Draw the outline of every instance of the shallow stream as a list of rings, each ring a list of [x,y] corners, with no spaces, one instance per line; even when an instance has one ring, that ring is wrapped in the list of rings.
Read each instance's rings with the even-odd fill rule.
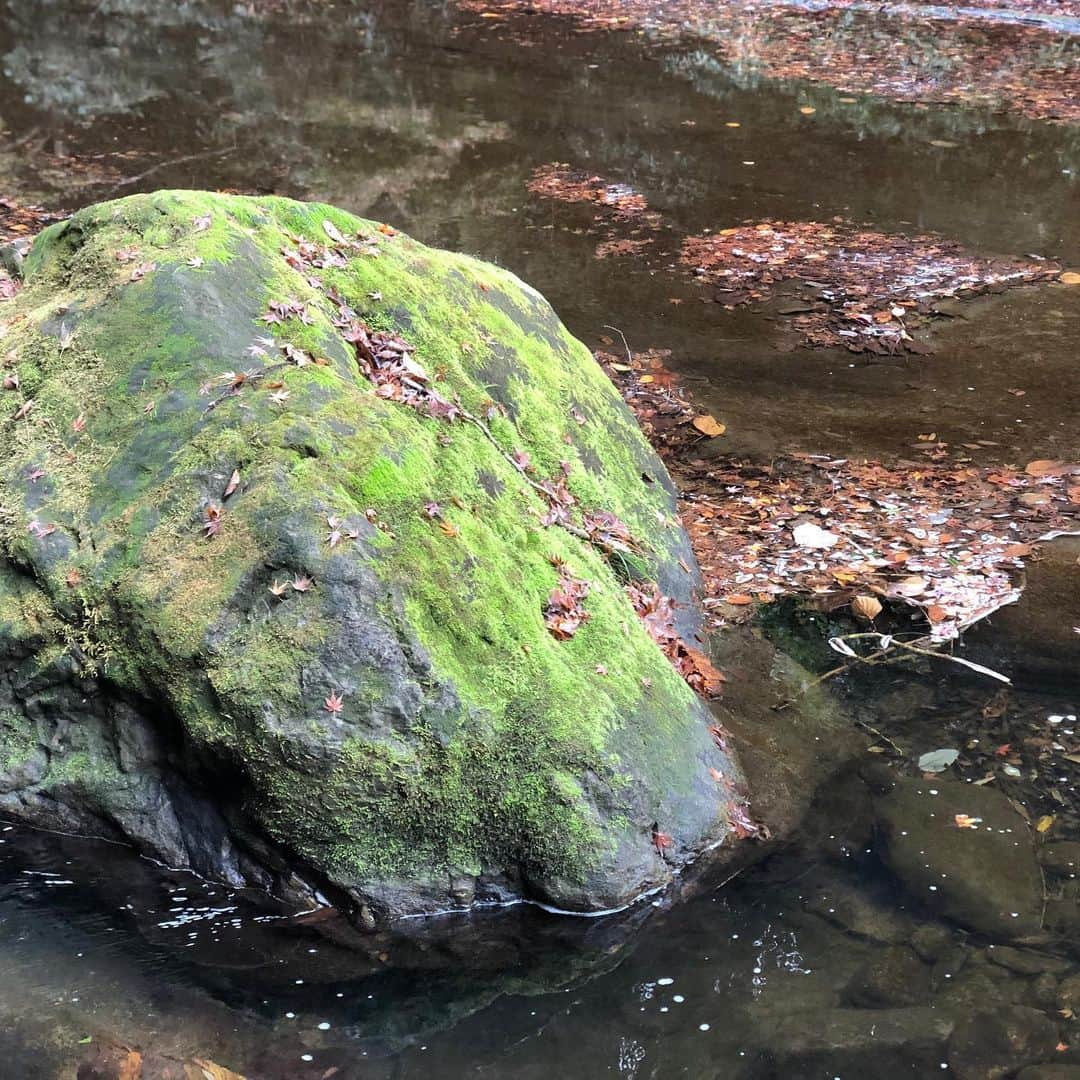
[[[673,267],[680,237],[753,219],[852,219],[884,232],[938,232],[978,252],[1080,263],[1080,135],[1076,128],[960,106],[921,107],[847,95],[822,84],[768,82],[699,48],[653,47],[637,33],[575,35],[567,24],[537,19],[509,27],[438,3],[267,4],[272,14],[254,17],[245,4],[146,0],[6,0],[0,8],[0,191],[63,209],[155,187],[228,188],[323,200],[507,266],[546,294],[572,331],[593,347],[622,334],[635,350],[666,349],[699,405],[727,425],[724,450],[765,460],[787,451],[906,458],[921,432],[972,445],[977,464],[1077,457],[1078,290],[1035,286],[961,305],[934,326],[932,355],[871,358],[835,349],[802,350],[777,304],[728,311]],[[348,928],[147,863],[120,847],[5,827],[0,845],[0,1076],[67,1078],[86,1049],[110,1038],[180,1058],[203,1057],[259,1080],[371,1077],[873,1077],[948,1075],[951,1068],[926,1006],[971,1012],[989,1004],[1022,1003],[1069,1022],[1042,974],[1076,972],[1076,942],[1048,942],[1049,969],[1022,974],[993,961],[992,940],[951,929],[931,948],[935,920],[880,865],[866,807],[857,798],[831,822],[823,807],[807,837],[725,883],[708,882],[679,905],[646,904],[619,920],[580,920],[568,943],[562,919],[524,908],[491,917],[492,962],[480,971],[449,945],[370,954]],[[973,736],[996,687],[939,669],[853,681],[843,689],[858,722],[883,729],[903,750],[884,753],[911,774],[918,754]],[[980,630],[972,648],[1021,673],[1008,708],[1030,726],[1079,712],[1079,650],[1040,669],[1039,628],[1078,623],[1075,573],[1064,587],[1043,589],[1026,617]],[[534,168],[563,161],[643,193],[667,224],[643,257],[595,258],[600,235],[590,209],[537,199],[525,190]],[[917,990],[879,994],[894,1027],[877,1030],[852,981],[922,929]],[[830,667],[823,639],[804,618],[797,629],[810,667]],[[1078,763],[1061,766],[1062,819],[1076,821]]]

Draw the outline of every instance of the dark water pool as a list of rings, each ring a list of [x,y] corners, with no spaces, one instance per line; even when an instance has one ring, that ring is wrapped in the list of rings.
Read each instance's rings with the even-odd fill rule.
[[[1080,133],[987,110],[893,104],[809,84],[768,82],[718,63],[706,48],[653,47],[637,34],[576,36],[559,22],[532,23],[528,41],[439,3],[274,4],[258,18],[243,4],[146,0],[8,0],[0,4],[0,190],[62,208],[161,186],[258,190],[324,200],[508,266],[546,293],[574,332],[594,347],[615,325],[637,349],[666,348],[699,402],[728,425],[728,449],[763,459],[784,451],[901,456],[920,431],[954,441],[986,439],[985,462],[1075,456],[1080,305],[1065,287],[1031,288],[977,301],[935,327],[933,355],[865,360],[842,351],[794,349],[789,324],[770,309],[724,310],[669,267],[680,236],[756,218],[852,219],[884,231],[937,231],[980,252],[1080,261]],[[8,828],[0,836],[0,1076],[68,1078],[87,1049],[113,1037],[178,1058],[201,1056],[258,1078],[398,1077],[877,1077],[938,1075],[947,1065],[926,1013],[907,1013],[903,1030],[849,1031],[846,989],[857,970],[926,924],[877,862],[869,823],[853,816],[753,868],[672,908],[644,906],[621,920],[582,920],[569,945],[557,918],[524,909],[492,919],[493,946],[483,968],[448,944],[374,953],[350,929],[143,862],[124,849]],[[583,208],[536,200],[525,191],[534,167],[564,161],[641,191],[669,225],[645,258],[596,260],[596,224]],[[956,734],[979,707],[944,679],[935,684],[933,708],[950,712]],[[1000,999],[1047,1007],[1028,980],[992,965]],[[1076,685],[1023,700],[1040,715],[1076,713]],[[928,962],[926,989],[914,1010],[940,1001],[956,971]],[[986,962],[986,942],[955,933],[948,940],[975,967]],[[927,700],[890,692],[889,708],[927,720]],[[874,686],[859,685],[862,719],[874,716]],[[1033,643],[1005,637],[994,648],[1031,651]]]

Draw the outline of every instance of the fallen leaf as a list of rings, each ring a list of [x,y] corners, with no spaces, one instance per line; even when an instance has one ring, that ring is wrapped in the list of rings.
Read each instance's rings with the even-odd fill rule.
[[[717,422],[713,416],[704,414],[695,417],[692,422],[693,427],[704,435],[711,437],[715,437],[723,435],[726,430],[726,426]]]
[[[223,499],[227,499],[230,495],[234,493],[240,481],[240,475],[239,470],[234,470],[231,475],[230,479],[223,493]]]
[[[1040,459],[1028,463],[1024,470],[1027,475],[1035,477],[1041,477],[1061,475],[1070,469],[1063,461],[1044,459]]]
[[[982,818],[972,817],[966,814],[961,813],[954,816],[954,821],[957,828],[968,828],[975,829],[982,822]]]
[[[1035,825],[1035,830],[1041,834],[1048,832],[1056,821],[1054,815],[1042,815],[1037,821]]]
[[[882,606],[880,602],[876,597],[868,595],[859,595],[852,600],[850,605],[853,613],[857,616],[871,621],[877,617],[882,611]]]
[[[1058,280],[1062,283],[1068,285],[1080,285],[1080,273],[1072,271],[1066,271],[1061,274]]]
[[[809,106],[804,106],[799,108],[800,114],[807,115],[812,115],[816,113],[816,108]]]
[[[794,527],[793,534],[794,540],[799,546],[820,549],[832,548],[840,540],[839,536],[824,529],[813,523],[804,523]]]
[[[922,754],[917,761],[919,770],[925,773],[937,773],[945,771],[959,758],[959,751],[954,748],[943,748]]]
[[[322,220],[322,228],[329,238],[336,244],[342,245],[346,243],[345,238],[333,223],[328,219]]]

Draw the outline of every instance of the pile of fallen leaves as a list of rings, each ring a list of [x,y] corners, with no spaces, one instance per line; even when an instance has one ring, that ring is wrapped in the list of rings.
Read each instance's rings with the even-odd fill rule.
[[[65,218],[67,214],[50,212],[37,205],[24,205],[7,198],[0,197],[0,243],[11,243],[23,238],[31,238],[48,225]]]
[[[12,244],[21,258],[29,248],[33,236],[49,224],[62,219],[66,215],[47,212],[43,208],[33,205],[23,205],[6,198],[0,198],[0,244]],[[18,278],[11,275],[6,269],[0,268],[0,300],[12,299],[17,293],[21,284]]]
[[[568,164],[555,162],[542,165],[536,168],[527,186],[530,192],[543,197],[571,203],[589,202],[610,210],[617,220],[633,220],[657,218],[657,214],[648,211],[646,199],[626,184],[608,182],[601,177],[571,168]]]
[[[609,181],[598,175],[575,169],[564,163],[547,163],[536,168],[527,186],[528,192],[539,197],[572,204],[589,204],[597,209],[595,221],[601,226],[605,237],[597,246],[595,254],[599,259],[614,255],[637,255],[655,240],[650,234],[662,228],[663,222],[660,213],[648,209],[646,198],[627,184]]]
[[[964,299],[1064,277],[1060,265],[1031,255],[1025,259],[980,257],[955,242],[938,236],[883,233],[837,218],[830,222],[769,220],[749,222],[683,240],[677,263],[713,292],[713,299],[728,308],[769,301],[784,287],[796,302],[780,309],[809,346],[843,346],[855,353],[929,352],[929,347],[912,334],[946,299]],[[643,254],[666,224],[660,214],[650,210],[644,197],[627,186],[557,163],[540,166],[527,186],[534,195],[569,203],[586,203],[596,208],[592,229],[604,236],[594,252],[598,258]]]
[[[810,345],[844,345],[853,351],[895,352],[902,348],[921,352],[908,330],[912,324],[933,312],[935,302],[952,297],[968,298],[984,293],[1058,278],[1062,268],[1046,260],[987,259],[974,256],[957,243],[929,235],[909,236],[872,231],[838,219],[830,223],[765,220],[685,239],[679,261],[715,290],[715,300],[729,308],[769,298],[779,283],[795,280],[809,291],[807,308],[793,321]]]
[[[798,453],[762,464],[726,456],[701,460],[699,448],[709,427],[687,402],[659,352],[624,358],[597,353],[675,478],[682,494],[681,513],[706,579],[706,606],[720,612],[792,595],[826,597],[838,606],[866,593],[923,610],[933,639],[943,641],[1020,595],[1013,579],[1041,537],[1080,528],[1080,464],[1036,460],[1025,465],[979,468],[957,460],[899,461],[890,467],[876,460],[837,459]]]
[[[854,5],[843,0],[811,5],[757,0],[635,0],[456,0],[459,8],[479,14],[487,28],[497,27],[526,44],[537,31],[534,19],[514,17],[544,15],[571,18],[581,31],[638,30],[661,44],[702,45],[737,70],[777,79],[821,82],[846,92],[872,93],[895,100],[928,103],[956,103],[1012,109],[1030,118],[1075,124],[1080,117],[1080,69],[1072,36],[1056,19],[1074,17],[1071,0],[1055,5],[1046,0],[1025,0],[1042,19],[1023,21],[1004,17],[992,4],[954,4],[946,14],[915,4]]]
[[[646,630],[691,687],[703,697],[714,698],[720,696],[725,677],[700,650],[696,649],[679,636],[674,624],[674,604],[670,597],[664,596],[654,584],[650,589],[628,584],[626,591]]]
[[[590,616],[581,604],[591,589],[588,582],[574,577],[563,563],[559,562],[556,566],[559,573],[559,583],[552,592],[544,609],[544,621],[548,629],[556,639],[565,640],[570,639]]]

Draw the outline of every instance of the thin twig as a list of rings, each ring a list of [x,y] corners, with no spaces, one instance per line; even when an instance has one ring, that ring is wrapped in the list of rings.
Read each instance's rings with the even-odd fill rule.
[[[902,756],[906,756],[906,752],[897,744],[893,740],[873,726],[861,720],[856,720],[857,725],[863,728],[872,735],[888,744],[895,751]]]
[[[628,364],[633,368],[633,363],[632,354],[626,338],[623,332],[616,327],[604,323],[604,328],[612,330],[619,334],[627,354]]]
[[[238,147],[234,145],[209,151],[185,155],[175,158],[159,162],[138,174],[122,178],[110,184],[100,180],[88,180],[76,186],[75,190],[92,187],[102,187],[107,191],[132,185],[137,183],[161,169],[216,157],[224,156],[236,152]]]

